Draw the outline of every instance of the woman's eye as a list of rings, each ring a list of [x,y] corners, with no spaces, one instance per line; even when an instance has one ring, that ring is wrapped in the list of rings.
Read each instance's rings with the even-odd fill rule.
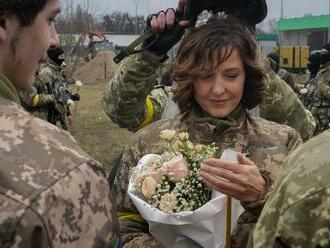
[[[201,77],[200,76],[200,80],[205,80],[203,81],[210,80],[213,78],[213,75],[206,75]]]
[[[228,74],[226,77],[230,79],[236,79],[238,75],[236,74]]]

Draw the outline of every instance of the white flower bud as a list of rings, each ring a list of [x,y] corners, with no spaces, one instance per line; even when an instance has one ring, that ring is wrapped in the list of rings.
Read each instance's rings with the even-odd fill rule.
[[[189,134],[186,132],[182,132],[178,135],[180,139],[181,140],[185,141],[189,139]]]
[[[156,184],[157,184],[155,180],[151,177],[146,177],[142,183],[141,191],[142,191],[143,196],[147,197],[145,198],[151,198],[154,194],[155,196],[156,190]]]
[[[83,85],[83,83],[79,80],[78,79],[75,83],[76,86],[78,87],[82,87]]]
[[[161,130],[160,137],[160,138],[165,140],[167,141],[171,141],[174,137],[176,135],[176,131],[174,130],[163,130],[162,132]]]
[[[177,203],[177,199],[175,195],[176,194],[171,193],[167,193],[161,197],[161,200],[159,205],[159,209],[165,213],[172,213],[174,208],[176,207]]]

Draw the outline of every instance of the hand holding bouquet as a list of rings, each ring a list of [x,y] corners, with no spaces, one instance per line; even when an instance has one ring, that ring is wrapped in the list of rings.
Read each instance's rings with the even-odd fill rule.
[[[178,133],[173,130],[164,130],[159,137],[164,141],[165,151],[161,154],[148,154],[142,157],[134,170],[130,179],[129,188],[128,192],[132,200],[142,216],[149,224],[149,230],[152,235],[166,247],[223,247],[225,243],[226,209],[226,196],[218,192],[213,192],[202,183],[202,179],[199,174],[199,170],[202,163],[205,159],[212,157],[216,150],[215,144],[208,145],[194,144],[189,140],[189,136],[187,132]],[[241,211],[238,202],[234,202],[234,213],[233,220],[236,221]]]

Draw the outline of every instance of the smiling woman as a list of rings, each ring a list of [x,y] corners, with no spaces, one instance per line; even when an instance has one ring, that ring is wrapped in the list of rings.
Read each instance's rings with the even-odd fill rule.
[[[251,116],[247,111],[262,102],[265,76],[260,67],[257,52],[256,40],[247,28],[238,23],[236,19],[222,18],[217,14],[212,16],[205,24],[197,27],[191,28],[185,33],[180,45],[173,67],[173,74],[175,81],[174,98],[180,109],[181,114],[172,119],[159,121],[151,124],[136,134],[123,152],[122,165],[118,170],[115,182],[119,205],[121,211],[121,230],[123,245],[129,247],[158,247],[158,243],[148,234],[143,222],[140,226],[130,217],[136,210],[126,194],[129,172],[145,154],[163,154],[165,149],[159,137],[162,130],[169,129],[188,133],[191,140],[194,144],[213,144],[218,148],[214,158],[205,160],[202,165],[200,171],[205,186],[239,200],[246,211],[241,215],[239,223],[234,224],[238,227],[232,234],[232,247],[244,247],[247,240],[249,232],[257,219],[273,183],[276,179],[285,157],[301,143],[300,135],[292,128]],[[229,162],[218,159],[224,150],[229,148],[238,152],[237,162]],[[247,153],[249,158],[245,157],[240,153]]]

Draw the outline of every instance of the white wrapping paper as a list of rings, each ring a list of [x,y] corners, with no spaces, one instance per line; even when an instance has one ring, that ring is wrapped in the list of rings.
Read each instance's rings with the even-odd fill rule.
[[[199,247],[210,248],[218,248],[225,247],[226,223],[226,202],[227,196],[221,193],[214,191],[212,193],[212,199],[202,207],[194,211],[167,214],[153,207],[143,200],[134,194],[133,182],[130,181],[128,190],[128,194],[142,216],[149,224],[149,231],[151,235],[163,245],[166,247],[177,248]],[[236,227],[237,219],[243,211],[243,209],[238,200],[233,199],[232,204],[232,231]],[[229,150],[225,150],[220,159],[231,161],[236,161],[236,152]],[[139,161],[138,166],[142,169],[145,163],[144,162],[149,159],[151,154],[148,154]]]

